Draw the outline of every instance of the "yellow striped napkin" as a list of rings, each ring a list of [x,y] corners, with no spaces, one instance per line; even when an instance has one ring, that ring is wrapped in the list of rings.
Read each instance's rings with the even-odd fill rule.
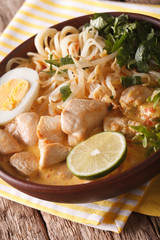
[[[59,22],[82,15],[89,14],[95,12],[116,11],[141,13],[160,18],[160,6],[155,6],[139,5],[105,1],[87,0],[26,0],[25,2],[13,19],[2,34],[0,38],[0,60],[9,53],[9,52],[22,42],[34,34],[43,29]],[[13,188],[2,180],[0,180],[0,196],[4,197],[23,204],[73,221],[89,225],[100,229],[113,231],[120,233],[129,216],[138,204],[146,189],[148,184],[145,184],[130,192],[117,197],[94,203],[78,204],[62,204],[44,201],[25,194]]]

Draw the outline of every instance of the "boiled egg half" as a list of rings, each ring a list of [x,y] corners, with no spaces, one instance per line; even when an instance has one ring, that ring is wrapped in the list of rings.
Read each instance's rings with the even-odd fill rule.
[[[23,67],[21,68],[17,68],[9,71],[3,75],[0,79],[0,125],[3,125],[9,122],[15,118],[16,116],[22,112],[26,112],[30,110],[32,106],[33,103],[38,96],[39,90],[39,78],[38,73],[34,70],[29,68]]]

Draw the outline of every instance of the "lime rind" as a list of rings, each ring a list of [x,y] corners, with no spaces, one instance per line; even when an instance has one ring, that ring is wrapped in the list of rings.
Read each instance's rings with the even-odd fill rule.
[[[95,179],[105,176],[113,171],[120,166],[120,165],[124,160],[126,156],[127,152],[127,146],[125,136],[124,138],[123,134],[116,132],[104,132],[95,135],[84,141],[75,146],[71,151],[67,158],[67,166],[69,169],[73,174],[74,175],[82,179],[92,180]],[[94,171],[90,172],[77,171],[73,166],[72,162],[73,156],[73,154],[79,152],[77,151],[81,146],[85,148],[88,147],[86,143],[91,140],[92,142],[94,137],[96,140],[96,138],[101,139],[103,136],[103,134],[106,135],[106,133],[117,136],[120,139],[121,143],[121,149],[119,150],[119,154],[115,160],[109,165],[99,170],[95,169]],[[82,153],[79,157],[80,162],[82,158],[81,158],[83,154]],[[84,153],[85,151],[87,149],[84,149]],[[99,136],[101,138],[98,138]],[[98,145],[98,142],[97,143]]]

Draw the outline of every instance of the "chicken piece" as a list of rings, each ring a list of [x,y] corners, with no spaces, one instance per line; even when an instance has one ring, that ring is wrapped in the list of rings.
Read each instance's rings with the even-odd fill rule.
[[[140,124],[141,123],[134,121],[126,119],[128,118],[120,117],[107,117],[109,116],[105,117],[104,122],[104,126],[103,124],[104,130],[105,131],[112,131],[121,132],[123,134],[129,136],[127,137],[131,137],[135,135],[136,131],[133,129],[129,127],[132,126],[139,126]]]
[[[74,146],[78,144],[79,143],[79,139],[76,137],[70,134],[69,136],[68,134],[68,143],[70,146]]]
[[[145,103],[138,107],[138,114],[144,123],[149,125],[153,125],[158,121],[160,120],[160,103],[158,103],[154,108],[154,103],[152,102],[150,103]]]
[[[16,140],[11,134],[4,130],[0,129],[0,153],[3,154],[9,154],[22,151],[22,149],[18,142]]]
[[[37,113],[33,112],[25,112],[27,113],[22,113],[17,116],[15,120],[16,128],[15,132],[13,134],[21,141],[25,144],[31,146],[35,145],[37,143],[38,139],[37,134],[36,132],[39,119],[39,117]]]
[[[60,116],[50,117],[52,116],[42,116],[40,119],[40,120],[37,127],[37,135],[39,139],[43,139],[46,143],[48,142],[61,143],[59,142],[64,143],[66,140],[67,142],[67,136],[61,129],[61,125]]]
[[[39,166],[42,170],[42,168],[46,168],[51,166],[57,163],[61,162],[65,160],[68,154],[71,149],[69,146],[66,146],[62,144],[58,143],[52,143],[46,144],[45,142],[41,141],[39,141],[40,157]]]
[[[4,130],[5,130],[11,134],[12,134],[12,137],[13,135],[16,139],[18,136],[18,132],[16,130],[16,125],[15,121],[13,121],[11,122],[6,124],[4,128]]]
[[[38,170],[38,161],[36,157],[33,153],[29,152],[22,152],[18,153],[15,153],[12,157],[11,155],[10,161],[9,159],[11,165],[17,169],[18,171],[27,176],[31,175],[31,174],[37,170]]]
[[[102,103],[96,100],[78,99],[73,99],[68,102],[68,103],[62,112],[61,117],[61,121],[62,131],[63,131],[67,134],[74,136],[74,141],[77,143],[85,139],[90,133],[93,129],[98,127],[102,124],[103,120],[106,115],[107,114],[109,105],[105,103]],[[75,138],[78,138],[76,142]]]
[[[120,99],[120,104],[124,113],[127,113],[131,111],[136,107],[144,103],[148,97],[152,95],[152,90],[144,86],[139,85],[135,85],[127,88],[122,92]]]
[[[78,144],[79,143],[79,139],[76,137],[70,134],[69,136],[68,134],[68,143],[70,146],[74,146]],[[87,137],[88,138],[93,135],[99,133],[103,131],[103,126],[99,126],[101,127],[96,128],[91,131],[90,132]]]

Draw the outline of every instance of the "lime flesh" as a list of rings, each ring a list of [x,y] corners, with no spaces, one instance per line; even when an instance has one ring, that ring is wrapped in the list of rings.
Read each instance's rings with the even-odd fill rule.
[[[71,172],[75,175],[83,179],[94,179],[99,178],[106,175],[118,167],[122,163],[126,156],[127,149],[126,140],[122,133],[115,132],[102,132],[91,137],[75,146],[70,153],[67,158],[67,165]]]

